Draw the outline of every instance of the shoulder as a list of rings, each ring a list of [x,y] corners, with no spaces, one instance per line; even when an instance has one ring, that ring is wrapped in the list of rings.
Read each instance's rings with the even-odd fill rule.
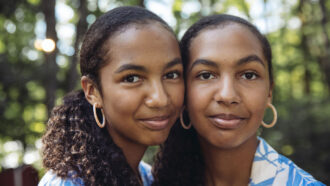
[[[251,175],[251,185],[258,183],[262,183],[268,185],[294,185],[303,186],[308,185],[313,186],[324,185],[324,184],[314,179],[311,175],[300,168],[289,159],[282,155],[278,153],[265,141],[261,138],[259,138],[259,144],[257,150],[255,154]]]
[[[304,185],[313,186],[321,186],[326,185],[316,180],[313,176],[302,169],[296,165],[296,164],[286,157],[280,154],[278,159],[280,167],[279,168],[277,175],[278,178],[283,177],[287,177],[287,185],[301,185],[306,186]]]
[[[151,166],[148,164],[142,161],[141,161],[139,165],[139,170],[143,183],[144,186],[149,186],[151,185],[153,181],[153,177],[151,171]]]
[[[65,179],[57,176],[54,172],[50,170],[43,176],[38,185],[39,186],[84,186],[82,179],[78,178],[69,178]]]

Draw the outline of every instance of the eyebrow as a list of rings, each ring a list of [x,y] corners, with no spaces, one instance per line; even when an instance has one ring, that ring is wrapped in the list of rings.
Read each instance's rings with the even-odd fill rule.
[[[252,62],[257,62],[261,64],[261,65],[265,67],[265,65],[262,60],[263,59],[261,59],[256,55],[252,54],[254,55],[250,55],[239,60],[238,59],[237,66]]]
[[[119,73],[127,70],[134,70],[146,72],[147,71],[146,68],[143,67],[143,66],[131,64],[125,64],[121,66],[115,71],[115,73]]]
[[[205,65],[213,67],[218,67],[217,63],[214,62],[209,60],[202,59],[199,59],[195,60],[189,70],[190,71],[192,70],[194,66],[202,64]]]
[[[166,69],[170,68],[178,64],[182,64],[181,59],[180,58],[176,58],[174,59],[168,63],[166,64],[165,69]]]
[[[147,69],[144,67],[139,65],[129,64],[125,64],[121,66],[114,72],[116,73],[120,73],[127,70],[136,70],[138,71],[147,72]],[[165,69],[171,68],[172,67],[178,64],[181,64],[182,63],[180,58],[175,58],[175,59],[166,64]]]
[[[261,64],[261,65],[265,67],[265,65],[261,59],[256,55],[252,54],[254,55],[250,55],[238,60],[237,62],[237,66],[252,62],[257,62]],[[201,64],[213,67],[218,67],[218,64],[212,61],[204,59],[198,59],[194,61],[190,69],[189,70],[190,72],[192,68],[197,65]]]

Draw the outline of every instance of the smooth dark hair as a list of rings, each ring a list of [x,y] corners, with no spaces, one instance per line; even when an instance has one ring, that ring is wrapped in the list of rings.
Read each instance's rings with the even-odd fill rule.
[[[81,178],[85,185],[91,185],[95,186],[104,185],[122,186],[127,185],[140,185],[138,178],[129,165],[121,149],[115,144],[106,128],[101,129],[97,125],[93,116],[93,111],[92,107],[85,98],[84,92],[82,90],[71,93],[64,97],[63,104],[54,108],[48,122],[46,131],[42,138],[43,146],[43,164],[46,169],[51,170],[60,177],[65,178]],[[80,53],[80,68],[83,76],[87,76],[95,82],[100,90],[99,77],[99,70],[108,62],[104,59],[107,50],[111,49],[112,46],[105,48],[104,43],[112,37],[115,33],[124,30],[131,24],[143,25],[159,23],[171,32],[174,36],[173,32],[170,28],[163,20],[153,13],[143,8],[135,7],[120,7],[112,10],[99,17],[90,27],[85,36]]]
[[[86,76],[95,81],[96,84],[100,87],[99,76],[98,76],[100,68],[106,65],[106,61],[105,56],[107,51],[111,50],[111,46],[106,48],[104,45],[111,37],[113,35],[119,31],[123,31],[129,26],[133,24],[143,25],[152,22],[158,22],[166,29],[174,35],[174,33],[167,23],[159,17],[153,13],[143,8],[138,7],[126,6],[122,6],[114,9],[99,17],[91,26],[85,35],[83,43],[80,52],[80,68],[82,76]]]
[[[154,180],[153,186],[165,186],[169,185],[174,186],[201,186],[205,184],[205,165],[203,155],[202,155],[196,131],[193,127],[188,130],[183,129],[178,121],[171,130],[168,138],[161,147],[157,155],[153,170]],[[230,24],[239,24],[251,31],[259,40],[263,50],[263,54],[267,61],[271,84],[273,83],[272,62],[272,54],[270,45],[267,39],[260,33],[256,27],[247,21],[239,17],[224,14],[214,15],[202,18],[188,29],[182,38],[180,45],[181,53],[185,71],[189,62],[190,50],[191,41],[198,36],[198,34],[205,30],[220,27],[224,27]],[[189,124],[189,120],[184,122]]]
[[[270,83],[273,84],[272,60],[272,51],[269,43],[266,37],[262,34],[260,32],[254,25],[242,18],[236,16],[224,14],[217,14],[219,15],[214,15],[202,18],[188,29],[182,38],[180,44],[181,53],[184,66],[186,68],[189,62],[190,50],[190,46],[194,38],[195,38],[203,31],[209,29],[220,27],[224,27],[230,24],[238,24],[246,28],[252,32],[256,36],[260,43],[263,51],[263,54],[268,64],[268,70],[270,79]]]

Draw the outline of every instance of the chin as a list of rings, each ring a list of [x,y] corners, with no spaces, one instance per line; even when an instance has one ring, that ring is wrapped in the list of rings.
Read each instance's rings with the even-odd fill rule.
[[[168,136],[168,135],[161,134],[157,134],[155,135],[154,135],[148,139],[147,144],[149,146],[153,146],[163,144],[166,140]]]
[[[238,140],[234,138],[226,138],[222,137],[224,138],[212,139],[214,140],[210,139],[209,141],[210,141],[209,143],[218,148],[223,149],[232,149],[237,147],[240,146],[241,142]]]

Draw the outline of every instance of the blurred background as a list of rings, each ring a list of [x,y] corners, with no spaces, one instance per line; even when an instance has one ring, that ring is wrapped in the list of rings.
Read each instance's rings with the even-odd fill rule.
[[[80,88],[80,78],[77,55],[84,34],[89,25],[93,23],[98,16],[113,8],[124,5],[132,5],[143,6],[161,16],[175,31],[179,39],[190,25],[203,16],[218,13],[227,13],[243,17],[256,25],[268,38],[272,46],[275,81],[274,104],[277,108],[279,117],[277,125],[272,129],[260,129],[260,134],[278,151],[291,159],[302,168],[324,183],[330,185],[330,51],[330,1],[326,0],[160,0],[129,0],[125,1],[103,0],[0,0],[0,172],[4,172],[9,169],[30,165],[37,169],[40,177],[45,173],[42,167],[40,150],[42,145],[40,139],[45,129],[48,116],[53,106],[61,103],[61,98],[70,91]],[[152,147],[146,152],[145,161],[152,162],[157,147]]]

